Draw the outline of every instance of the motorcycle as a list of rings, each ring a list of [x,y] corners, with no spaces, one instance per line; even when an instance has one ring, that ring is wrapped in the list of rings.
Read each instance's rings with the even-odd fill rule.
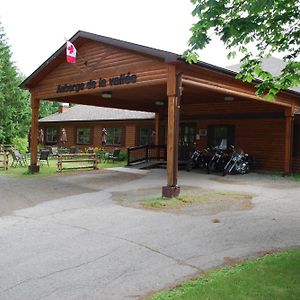
[[[194,168],[205,168],[207,167],[208,159],[209,161],[208,156],[209,148],[207,148],[202,151],[197,149],[193,152],[186,166],[186,171],[190,171]]]
[[[241,148],[235,149],[233,145],[232,147],[231,145],[232,151],[232,152],[231,156],[229,160],[226,164],[223,170],[223,176],[227,176],[226,175],[231,173],[240,174],[244,174],[248,173],[250,169],[249,165],[248,154],[244,153],[244,152]]]
[[[222,171],[224,167],[226,164],[227,158],[227,154],[222,150],[218,147],[217,147],[215,148],[214,149],[214,153],[207,165],[207,173],[210,174],[211,172],[218,171]]]

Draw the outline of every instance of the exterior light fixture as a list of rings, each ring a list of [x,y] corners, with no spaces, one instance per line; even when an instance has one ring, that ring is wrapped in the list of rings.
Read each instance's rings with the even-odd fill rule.
[[[225,96],[224,99],[226,101],[234,101],[234,97],[230,96]]]
[[[158,106],[163,106],[164,104],[164,102],[162,101],[155,101],[155,104]]]
[[[102,92],[101,96],[103,97],[101,98],[107,99],[111,99],[112,97],[112,92],[108,91],[106,92]]]

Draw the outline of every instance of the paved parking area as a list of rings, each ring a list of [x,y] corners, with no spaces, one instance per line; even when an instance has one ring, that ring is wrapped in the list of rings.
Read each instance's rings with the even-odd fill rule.
[[[252,194],[251,206],[246,209],[229,209],[215,210],[197,214],[196,210],[154,211],[121,205],[113,195],[136,193],[154,191],[160,192],[161,186],[165,184],[166,172],[161,169],[137,172],[129,170],[119,169],[60,176],[54,176],[36,179],[18,179],[0,175],[0,299],[31,299],[138,299],[151,292],[171,286],[208,268],[218,266],[230,261],[259,255],[266,251],[300,246],[300,183],[281,178],[251,173],[243,176],[228,176],[210,175],[193,172],[179,172],[179,182],[182,187],[182,193],[190,190],[203,188],[224,192],[233,191]]]

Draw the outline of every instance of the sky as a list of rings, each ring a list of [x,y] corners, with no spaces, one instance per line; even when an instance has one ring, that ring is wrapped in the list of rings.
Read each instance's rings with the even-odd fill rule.
[[[0,0],[0,20],[5,30],[12,53],[12,58],[20,72],[27,76],[33,72],[59,48],[65,43],[65,38],[69,39],[79,30],[85,31],[142,45],[181,54],[187,49],[188,41],[191,35],[190,28],[196,21],[191,14],[193,6],[189,0],[99,0],[72,0],[68,1],[62,0]],[[216,40],[204,50],[200,52],[200,60],[223,67],[237,63],[237,60],[227,60],[225,48],[221,42]]]

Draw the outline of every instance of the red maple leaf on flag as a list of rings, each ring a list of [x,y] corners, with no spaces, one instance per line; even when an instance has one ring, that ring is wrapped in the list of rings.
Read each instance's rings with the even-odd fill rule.
[[[74,51],[74,46],[72,45],[71,44],[68,48],[69,53],[72,54]]]
[[[72,63],[76,63],[76,53],[77,51],[75,47],[71,42],[67,41],[66,50],[66,56],[67,62]]]

